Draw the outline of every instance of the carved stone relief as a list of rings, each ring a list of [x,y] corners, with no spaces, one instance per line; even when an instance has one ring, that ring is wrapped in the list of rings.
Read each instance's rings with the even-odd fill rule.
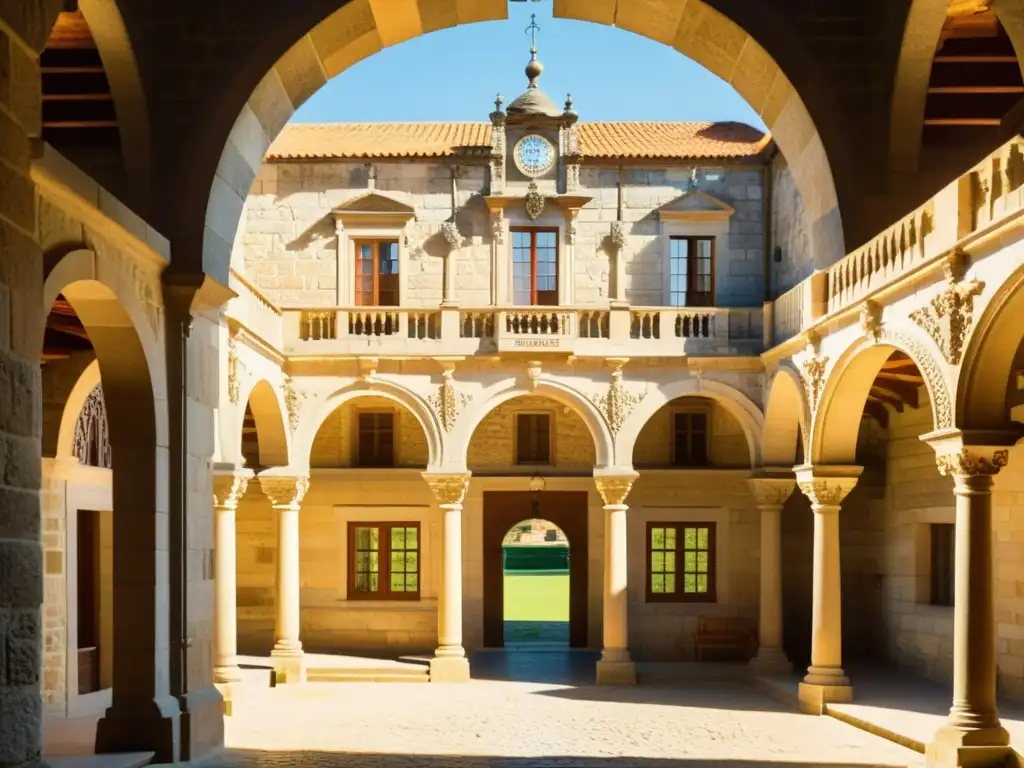
[[[980,281],[962,281],[963,255],[954,255],[946,263],[947,287],[931,299],[929,306],[916,309],[909,314],[910,319],[930,336],[941,351],[947,362],[952,365],[960,365],[964,344],[973,321],[973,298],[981,294],[986,284]]]
[[[229,335],[228,342],[227,377],[227,385],[229,401],[233,405],[237,405],[240,397],[239,366],[240,364],[236,348],[236,341],[235,337]]]
[[[927,385],[934,414],[936,430],[953,426],[953,407],[946,381],[941,370],[933,357],[924,346],[906,334],[886,329],[883,334],[883,339],[888,340],[904,350],[913,358]]]
[[[804,362],[801,367],[812,413],[816,411],[823,388],[826,370],[829,357],[812,357]]]
[[[545,199],[539,192],[536,182],[530,182],[527,193],[525,197],[525,205],[527,213],[531,219],[535,220],[543,214],[545,206]]]
[[[76,423],[72,453],[82,465],[110,469],[112,465],[109,431],[102,386],[98,384],[86,399]]]
[[[624,504],[633,484],[637,477],[638,474],[595,476],[595,484],[606,506],[619,506]]]
[[[880,340],[883,328],[881,307],[875,302],[870,300],[865,302],[860,315],[860,324],[862,329],[867,337],[876,343]]]
[[[281,386],[286,409],[288,413],[288,418],[290,427],[293,432],[298,428],[300,420],[300,400],[306,397],[295,389],[294,383],[291,377],[285,374]]]
[[[450,432],[460,414],[471,401],[470,397],[459,392],[454,385],[453,376],[454,370],[450,368],[444,371],[436,393],[428,396],[427,401],[435,413],[445,432]]]
[[[944,476],[975,476],[984,475],[991,476],[997,474],[999,470],[1007,465],[1009,453],[1008,449],[989,450],[983,452],[966,447],[954,453],[944,454],[937,456],[937,466],[940,473]]]
[[[610,383],[606,393],[598,394],[592,394],[590,398],[604,415],[608,423],[612,435],[616,436],[624,423],[635,407],[646,396],[646,392],[639,395],[629,392],[624,385],[621,365],[612,374]]]
[[[462,474],[441,475],[437,474],[423,474],[424,478],[440,504],[452,506],[461,505],[469,485],[469,476]]]

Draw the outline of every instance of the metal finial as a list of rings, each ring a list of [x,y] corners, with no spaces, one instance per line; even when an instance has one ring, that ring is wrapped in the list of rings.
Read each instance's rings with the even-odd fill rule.
[[[495,112],[502,112],[503,99],[500,93],[498,93],[494,102],[495,106]]]
[[[572,98],[571,93],[568,93],[564,108],[566,113],[570,113],[574,112],[574,103]]]
[[[525,32],[531,35],[531,53],[536,55],[536,34],[540,29],[539,25],[536,24],[536,14],[531,14],[531,24],[526,28]]]

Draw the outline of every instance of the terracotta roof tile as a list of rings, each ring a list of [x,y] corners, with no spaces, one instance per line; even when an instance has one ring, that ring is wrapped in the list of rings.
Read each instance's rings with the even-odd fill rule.
[[[491,133],[490,123],[336,123],[332,124],[289,124],[267,150],[267,160],[282,160],[382,158],[421,158],[463,156],[483,156],[489,152]],[[719,159],[756,157],[771,143],[771,136],[743,123],[679,122],[580,122],[579,135],[585,157],[605,159]]]

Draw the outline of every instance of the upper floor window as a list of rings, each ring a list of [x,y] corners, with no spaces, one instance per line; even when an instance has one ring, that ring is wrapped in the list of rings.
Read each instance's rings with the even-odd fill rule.
[[[670,306],[714,306],[714,249],[715,241],[713,237],[698,237],[674,236],[670,239]]]
[[[355,302],[357,306],[399,306],[399,252],[397,240],[361,240],[355,242]]]
[[[708,465],[709,413],[707,409],[682,410],[673,413],[673,427],[672,462],[675,467],[699,467]]]
[[[931,552],[930,575],[930,604],[941,606],[954,606],[954,564],[955,542],[955,524],[941,523],[930,525],[930,548]]]
[[[517,413],[515,437],[517,464],[550,464],[551,452],[551,441],[550,414],[540,413]]]
[[[511,230],[513,251],[513,304],[522,306],[539,305],[549,306],[558,304],[558,228],[515,228]]]
[[[357,466],[365,468],[382,468],[395,466],[394,435],[394,413],[386,411],[360,411],[357,416],[357,435],[356,458]]]

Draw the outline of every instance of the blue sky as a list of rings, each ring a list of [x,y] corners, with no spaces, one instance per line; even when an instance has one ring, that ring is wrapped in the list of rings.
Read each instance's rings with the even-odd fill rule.
[[[508,105],[528,84],[523,70],[529,58],[529,37],[525,31],[532,13],[537,13],[539,58],[546,68],[539,84],[560,106],[570,91],[582,120],[738,120],[765,129],[759,117],[728,84],[671,48],[626,31],[590,23],[552,18],[552,3],[509,3],[509,20],[474,24],[435,32],[386,49],[358,63],[332,80],[295,113],[294,122],[386,121],[485,121],[499,91]]]

